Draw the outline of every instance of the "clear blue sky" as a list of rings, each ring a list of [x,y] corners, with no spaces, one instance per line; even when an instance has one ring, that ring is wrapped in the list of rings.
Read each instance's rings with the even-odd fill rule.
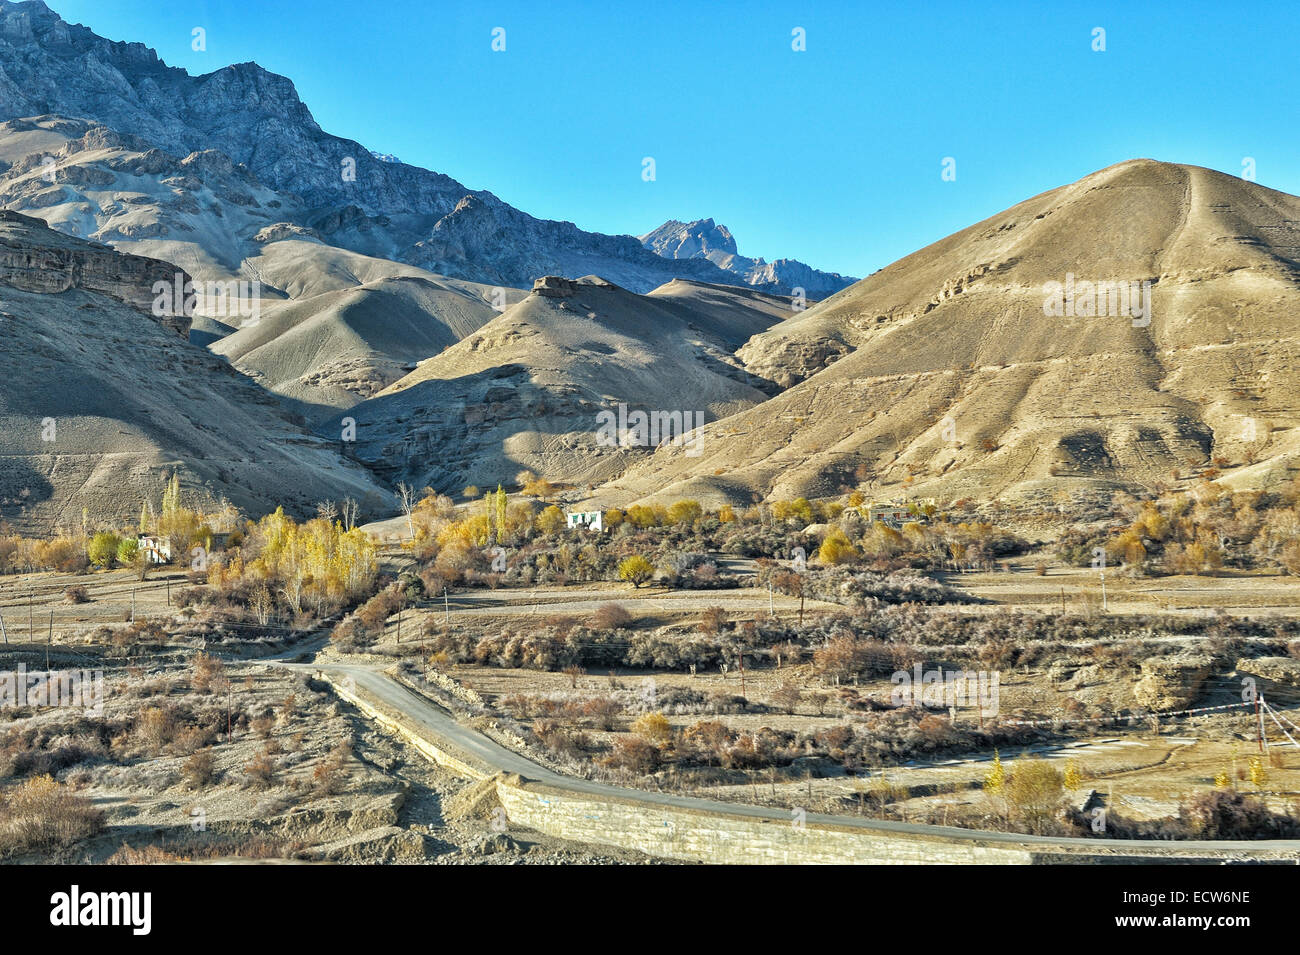
[[[322,128],[492,192],[535,216],[570,220],[591,231],[637,234],[672,218],[712,217],[732,228],[744,255],[799,258],[819,268],[863,275],[1013,203],[1127,158],[1144,157],[1202,165],[1241,175],[1243,156],[1255,158],[1259,183],[1300,194],[1300,3],[1151,3],[780,3],[691,1],[518,3],[418,0],[47,0],[53,10],[112,39],[143,41],[170,63],[200,74],[249,59],[291,78]],[[191,51],[192,28],[206,29],[207,52]],[[491,30],[506,29],[506,52],[491,52]],[[657,181],[640,178],[644,156],[657,160]],[[956,181],[941,181],[942,158],[956,159]],[[794,27],[806,29],[806,52],[790,49]],[[1093,52],[1092,30],[1105,28],[1106,52]]]

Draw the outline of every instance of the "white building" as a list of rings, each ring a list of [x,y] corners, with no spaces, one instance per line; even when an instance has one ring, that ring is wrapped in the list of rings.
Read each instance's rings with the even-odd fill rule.
[[[148,535],[140,535],[137,539],[139,550],[144,553],[150,563],[155,564],[163,564],[171,562],[171,543],[168,538]]]
[[[599,532],[603,530],[602,511],[593,512],[570,512],[566,514],[567,527],[571,528],[582,527]]]

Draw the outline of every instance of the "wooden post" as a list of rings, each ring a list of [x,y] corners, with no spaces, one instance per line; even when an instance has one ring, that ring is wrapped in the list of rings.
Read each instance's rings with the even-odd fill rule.
[[[9,642],[7,638],[7,633],[5,629],[3,618],[3,614],[0,614],[0,637],[3,637],[3,642],[7,645]]]

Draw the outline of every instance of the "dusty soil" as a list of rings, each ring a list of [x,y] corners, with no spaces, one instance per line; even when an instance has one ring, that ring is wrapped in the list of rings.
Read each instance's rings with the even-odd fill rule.
[[[128,731],[107,755],[82,761],[55,775],[106,813],[105,830],[68,851],[65,861],[89,862],[241,858],[349,863],[550,864],[645,861],[639,854],[573,844],[512,826],[493,825],[492,818],[443,814],[444,802],[470,786],[376,729],[357,712],[299,674],[278,667],[247,663],[228,668],[229,691],[203,694],[190,688],[189,667],[116,668],[106,672],[105,722],[124,726],[143,708],[230,712],[230,735],[223,727],[205,750],[214,757],[213,780],[197,785],[185,775],[187,755],[174,741],[153,746]],[[77,715],[62,708],[0,711],[0,732],[70,723]],[[267,752],[274,766],[272,781],[260,784],[248,771],[249,764]],[[334,792],[324,787],[316,771],[342,753]],[[258,715],[275,713],[270,725],[256,722]],[[47,861],[33,856],[12,861]]]

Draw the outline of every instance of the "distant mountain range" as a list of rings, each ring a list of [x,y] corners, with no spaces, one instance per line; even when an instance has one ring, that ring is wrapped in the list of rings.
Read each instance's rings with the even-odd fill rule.
[[[651,232],[638,237],[643,245],[662,257],[679,260],[705,259],[722,269],[740,276],[750,286],[789,294],[796,289],[802,289],[807,298],[818,300],[833,294],[854,283],[858,279],[814,269],[796,260],[779,258],[771,263],[739,255],[735,239],[726,226],[718,225],[710,218],[685,223],[672,219]]]
[[[254,63],[235,64],[198,77],[165,64],[144,44],[110,41],[84,27],[66,22],[39,0],[0,0],[0,120],[47,116],[92,120],[180,160],[194,153],[217,152],[248,171],[262,187],[279,193],[283,220],[308,229],[326,243],[368,255],[407,263],[443,275],[488,284],[527,288],[541,275],[579,276],[596,273],[632,291],[645,292],[674,278],[756,286],[768,292],[789,293],[778,269],[767,278],[720,267],[707,260],[667,260],[643,247],[634,237],[586,232],[572,223],[535,219],[483,190],[473,190],[440,173],[413,166],[322,130],[288,78],[267,71]]]

